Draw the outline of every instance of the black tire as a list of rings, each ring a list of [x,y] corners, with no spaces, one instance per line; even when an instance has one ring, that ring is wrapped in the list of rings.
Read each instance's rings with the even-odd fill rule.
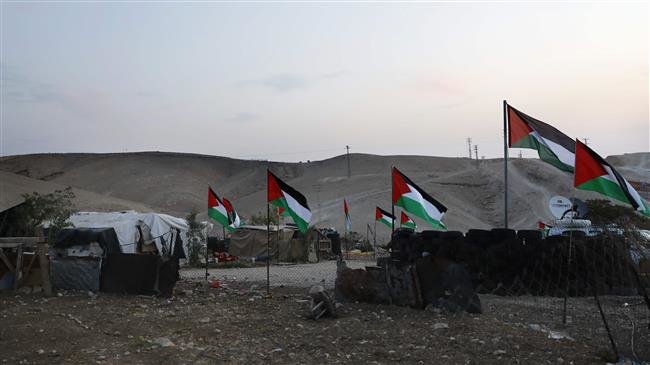
[[[491,231],[495,242],[501,242],[512,239],[516,238],[516,231],[512,229],[502,228],[493,228]]]
[[[542,236],[542,232],[539,230],[519,230],[517,233],[517,237],[528,244],[529,243],[535,243],[541,241],[543,237]]]

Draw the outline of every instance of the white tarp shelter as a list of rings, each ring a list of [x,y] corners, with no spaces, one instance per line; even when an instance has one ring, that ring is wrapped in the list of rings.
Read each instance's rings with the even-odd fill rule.
[[[180,229],[180,234],[186,254],[187,252],[187,239],[186,234],[188,230],[188,225],[185,219],[179,218],[164,214],[156,213],[139,213],[135,211],[124,211],[122,212],[79,212],[73,215],[69,218],[70,222],[77,228],[103,228],[112,227],[116,233],[122,249],[122,253],[135,253],[136,244],[140,236],[137,226],[138,222],[141,221],[148,226],[152,237],[158,237],[163,236],[169,246],[169,240],[176,237],[176,229]],[[160,239],[154,240],[159,252],[162,252]],[[173,235],[167,233],[171,231]]]

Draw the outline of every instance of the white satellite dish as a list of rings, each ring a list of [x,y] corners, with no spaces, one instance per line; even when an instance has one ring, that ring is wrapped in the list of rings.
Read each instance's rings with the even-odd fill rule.
[[[549,208],[552,214],[555,218],[560,219],[564,217],[566,213],[571,211],[573,206],[571,200],[563,196],[553,196],[549,201]]]

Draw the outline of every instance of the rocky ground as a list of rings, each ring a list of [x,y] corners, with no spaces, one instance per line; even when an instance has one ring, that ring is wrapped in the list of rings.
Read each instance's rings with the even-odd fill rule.
[[[346,303],[339,309],[339,318],[306,319],[308,301],[307,290],[284,287],[272,288],[270,297],[266,296],[264,285],[224,283],[221,288],[211,288],[202,282],[182,281],[177,285],[175,298],[167,299],[154,297],[66,292],[49,298],[39,294],[0,293],[0,362],[8,364],[95,363],[101,364],[260,363],[460,363],[549,363],[582,364],[603,363],[612,359],[606,335],[591,300],[570,298],[569,303],[569,323],[564,329],[561,324],[561,299],[482,296],[484,313],[480,315],[459,315],[376,304]],[[636,356],[649,356],[650,342],[647,329],[636,326]],[[607,309],[623,304],[625,298],[603,298]],[[625,340],[623,332],[631,332],[612,315],[621,342]],[[635,306],[639,312],[646,309]]]

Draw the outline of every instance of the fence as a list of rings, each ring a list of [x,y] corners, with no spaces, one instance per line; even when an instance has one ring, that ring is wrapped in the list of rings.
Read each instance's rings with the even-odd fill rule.
[[[647,240],[633,232],[588,237],[580,233],[541,239],[541,235],[527,231],[495,230],[489,231],[471,230],[466,234],[455,232],[424,232],[417,235],[399,230],[393,237],[391,255],[394,260],[408,263],[415,270],[423,259],[422,252],[436,253],[432,257],[443,257],[463,266],[472,282],[473,294],[480,298],[484,313],[515,323],[525,324],[532,330],[544,332],[551,338],[569,338],[601,347],[626,358],[650,360],[650,303],[647,296],[650,289],[650,247]],[[183,268],[181,277],[199,280],[217,280],[263,286],[268,283],[274,287],[280,286],[304,288],[317,284],[332,290],[336,281],[337,261],[333,255],[318,255],[315,262],[295,263],[283,262],[274,258],[258,262],[252,260],[208,263],[207,267]],[[343,249],[343,256],[348,267],[356,270],[376,265],[378,256],[388,255],[388,251],[377,249],[367,253]],[[454,295],[454,287],[446,287],[447,295]]]

